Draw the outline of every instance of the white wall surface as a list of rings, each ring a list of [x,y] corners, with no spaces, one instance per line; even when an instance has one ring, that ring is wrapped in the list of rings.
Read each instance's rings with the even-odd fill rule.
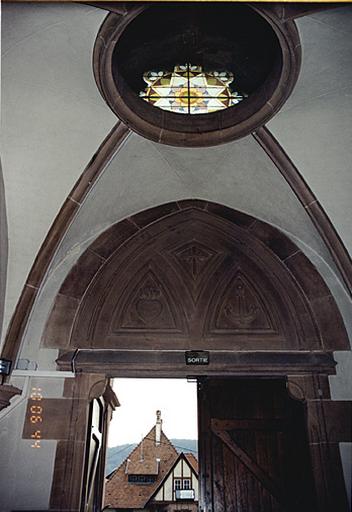
[[[352,186],[351,158],[352,124],[352,6],[346,6],[321,12],[296,20],[303,47],[303,59],[300,77],[292,95],[279,113],[269,122],[268,127],[279,141],[305,178],[330,218],[349,251],[352,251],[351,208]]]
[[[8,255],[8,243],[7,220],[6,212],[5,195],[1,163],[0,164],[0,340],[1,337],[2,328],[6,294],[6,279],[7,275]]]
[[[2,153],[9,235],[9,260],[5,317],[6,328],[37,252],[62,204],[85,167],[116,120],[102,99],[95,84],[92,72],[92,51],[97,32],[106,14],[103,10],[77,3],[63,4],[15,4],[7,3],[2,5]]]

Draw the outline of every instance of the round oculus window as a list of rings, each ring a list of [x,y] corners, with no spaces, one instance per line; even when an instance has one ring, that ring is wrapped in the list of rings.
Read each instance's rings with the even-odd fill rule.
[[[275,16],[271,6],[251,6],[240,4],[207,3],[159,4],[127,6],[127,12],[122,15],[112,13],[108,15],[99,32],[94,49],[94,70],[97,83],[103,96],[116,115],[134,131],[152,140],[178,146],[208,146],[227,142],[247,135],[266,122],[276,113],[288,97],[297,79],[300,60],[300,46],[296,27],[292,21],[284,22]]]

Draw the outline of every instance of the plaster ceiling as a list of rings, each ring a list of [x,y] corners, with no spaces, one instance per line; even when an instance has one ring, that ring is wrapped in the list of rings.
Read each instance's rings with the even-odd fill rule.
[[[71,249],[79,252],[79,245],[96,236],[110,225],[139,211],[174,200],[189,198],[197,198],[220,203],[252,215],[276,226],[301,240],[323,256],[329,258],[325,248],[304,209],[291,191],[289,186],[266,154],[251,136],[225,145],[209,148],[192,148],[182,149],[153,143],[135,134],[132,134],[106,168],[103,174],[84,202],[75,220],[71,225],[56,255],[51,268],[55,268]]]
[[[91,59],[95,37],[106,14],[103,10],[79,4],[4,4],[2,8],[3,29],[2,92],[2,121],[3,147],[2,152],[9,239],[9,258],[5,320],[6,326],[13,311],[28,273],[43,240],[66,197],[86,165],[116,120],[101,98],[93,78]],[[177,199],[195,197],[222,203],[255,216],[279,227],[326,269],[326,276],[333,275],[335,270],[328,253],[305,211],[277,170],[252,137],[214,148],[186,149],[158,145],[132,134],[124,144],[88,196],[60,246],[51,267],[43,295],[46,304],[50,303],[60,283],[81,252],[94,237],[111,224],[142,209]],[[352,177],[348,167],[351,111],[351,39],[352,7],[344,7],[302,18],[297,21],[303,43],[303,64],[300,79],[292,96],[279,114],[268,125],[309,183],[347,245],[352,246],[348,219],[351,209],[349,198],[352,190]],[[44,311],[39,308],[38,315],[45,319]]]
[[[350,148],[352,141],[352,36],[352,5],[326,11],[298,19],[297,23],[303,48],[303,57],[300,77],[293,93],[281,111],[269,122],[268,126],[300,171],[327,213],[350,253],[352,249],[351,210],[352,180]]]
[[[13,311],[36,254],[61,206],[86,165],[115,122],[115,118],[102,99],[94,81],[91,62],[93,46],[98,28],[107,14],[103,10],[76,4],[2,4],[2,156],[9,238],[9,256],[5,321],[5,325]]]

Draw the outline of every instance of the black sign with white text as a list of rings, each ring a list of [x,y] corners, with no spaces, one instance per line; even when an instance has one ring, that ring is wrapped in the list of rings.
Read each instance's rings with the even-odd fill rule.
[[[185,354],[186,364],[189,365],[208,365],[209,363],[209,352],[207,351],[186,351]]]

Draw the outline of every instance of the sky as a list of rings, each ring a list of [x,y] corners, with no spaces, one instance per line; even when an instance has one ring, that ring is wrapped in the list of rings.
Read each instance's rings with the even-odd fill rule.
[[[197,394],[195,382],[188,382],[183,379],[114,379],[113,388],[121,405],[115,411],[109,429],[109,437],[108,446],[114,446],[129,443],[138,443],[149,431],[155,425],[156,417],[156,411],[160,409],[163,422],[163,432],[170,438],[197,439]]]

